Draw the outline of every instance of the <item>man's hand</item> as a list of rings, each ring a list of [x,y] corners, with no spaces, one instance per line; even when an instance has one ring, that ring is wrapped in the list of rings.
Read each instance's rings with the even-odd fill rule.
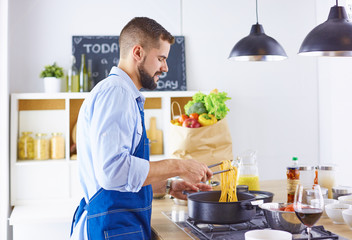
[[[187,199],[187,195],[183,194],[183,191],[188,191],[186,192],[192,193],[200,191],[208,191],[212,190],[212,187],[209,185],[202,183],[193,184],[186,182],[183,180],[173,180],[172,182],[170,194],[171,195],[176,198],[180,199],[185,200]]]
[[[185,160],[179,160],[178,163],[180,167],[181,171],[182,174],[179,175],[181,178],[190,183],[196,184],[200,182],[205,182],[213,176],[212,171],[208,168],[206,164],[200,162],[193,159],[189,159]]]

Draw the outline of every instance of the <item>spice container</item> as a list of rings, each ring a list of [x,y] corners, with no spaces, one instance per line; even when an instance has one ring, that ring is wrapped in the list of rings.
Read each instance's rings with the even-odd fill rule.
[[[34,159],[41,160],[45,160],[49,159],[49,141],[47,137],[47,134],[43,133],[37,133],[34,142]]]
[[[317,167],[318,173],[318,184],[322,187],[324,187],[328,189],[329,193],[328,192],[328,197],[331,198],[333,197],[332,190],[332,188],[336,186],[335,177],[335,167],[331,165],[321,165]]]
[[[333,199],[338,199],[338,197],[347,195],[351,195],[352,193],[352,187],[346,186],[337,186],[332,188]]]
[[[303,166],[299,166],[299,171],[300,177],[299,175],[300,184],[301,184],[305,187],[309,187],[313,185],[314,184],[315,172],[315,167],[313,166],[305,166],[301,165]]]
[[[293,203],[294,201],[294,197],[296,189],[297,184],[299,184],[300,180],[300,175],[298,163],[298,159],[297,157],[293,157],[292,160],[293,162],[292,166],[287,167],[287,173],[286,171],[287,179],[287,203]]]
[[[52,133],[52,136],[50,140],[50,158],[53,159],[63,159],[65,156],[65,141],[63,135],[62,137],[62,133]]]
[[[23,160],[29,160],[34,158],[34,140],[32,136],[32,132],[22,132],[22,134],[18,142],[18,159]]]

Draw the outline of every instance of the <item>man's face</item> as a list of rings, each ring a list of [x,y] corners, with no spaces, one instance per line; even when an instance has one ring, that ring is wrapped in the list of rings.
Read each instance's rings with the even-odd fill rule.
[[[168,71],[168,67],[166,62],[169,52],[170,48],[170,44],[166,41],[160,40],[160,46],[158,49],[154,48],[151,49],[144,58],[142,62],[139,64],[138,69],[140,77],[140,81],[143,88],[152,90],[157,87],[157,82],[161,74]]]

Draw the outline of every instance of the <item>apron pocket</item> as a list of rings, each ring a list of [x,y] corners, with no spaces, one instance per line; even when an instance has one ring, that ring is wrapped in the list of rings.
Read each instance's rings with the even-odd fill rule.
[[[141,226],[133,226],[131,227],[123,227],[115,229],[113,229],[105,231],[104,232],[105,239],[112,240],[123,240],[138,239],[144,240],[143,232]]]

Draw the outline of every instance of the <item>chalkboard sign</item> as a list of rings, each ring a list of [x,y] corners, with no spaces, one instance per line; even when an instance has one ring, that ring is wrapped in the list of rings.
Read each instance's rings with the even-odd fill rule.
[[[107,77],[112,67],[118,65],[120,52],[118,42],[119,36],[72,36],[72,53],[76,59],[76,66],[78,70],[81,63],[81,54],[86,54],[86,65],[88,65],[88,61],[92,61],[92,77],[95,84]],[[169,71],[161,75],[156,90],[163,91],[187,91],[186,78],[185,48],[184,36],[175,36],[175,44],[171,45],[170,52],[167,60]]]

